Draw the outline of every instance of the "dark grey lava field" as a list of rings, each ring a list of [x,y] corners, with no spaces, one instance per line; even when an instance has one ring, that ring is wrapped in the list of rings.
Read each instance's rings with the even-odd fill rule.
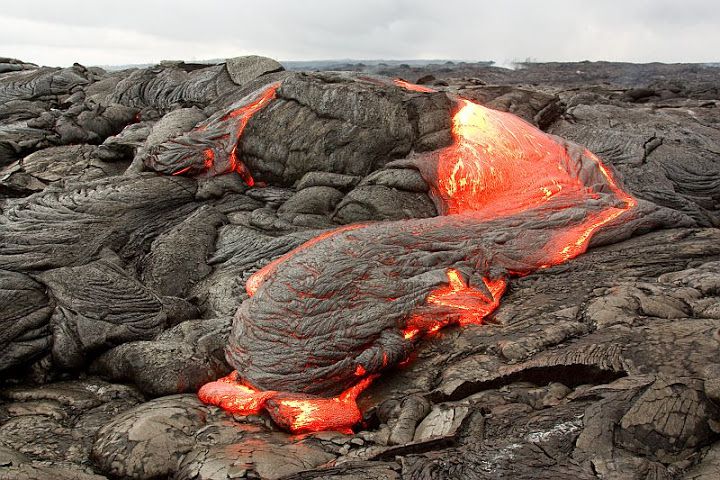
[[[250,55],[215,64],[164,62],[155,66],[107,71],[97,67],[50,68],[0,57],[0,479],[374,479],[565,479],[712,480],[720,476],[720,68],[702,64],[526,63],[511,71],[486,63],[440,62],[436,64],[354,63],[285,68],[275,60]]]

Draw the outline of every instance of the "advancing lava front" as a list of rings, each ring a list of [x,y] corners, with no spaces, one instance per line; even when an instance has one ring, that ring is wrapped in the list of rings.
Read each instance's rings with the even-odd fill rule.
[[[201,400],[245,416],[265,409],[277,424],[291,431],[348,430],[362,419],[354,399],[383,371],[407,359],[417,341],[450,324],[478,324],[497,307],[511,276],[520,276],[570,260],[585,251],[595,231],[619,221],[637,202],[618,185],[609,171],[589,150],[543,132],[511,114],[490,109],[458,97],[452,123],[452,145],[434,151],[412,154],[403,161],[419,171],[428,184],[441,217],[350,225],[318,236],[259,270],[247,281],[248,298],[236,314],[226,356],[237,371],[200,389]],[[237,141],[254,113],[270,107],[281,84],[273,84],[240,101],[229,112],[212,119],[155,152],[149,163],[154,169],[174,174],[214,175],[236,170],[251,186],[254,178],[237,154]],[[397,81],[387,88],[405,88],[420,95],[433,93],[432,89]]]

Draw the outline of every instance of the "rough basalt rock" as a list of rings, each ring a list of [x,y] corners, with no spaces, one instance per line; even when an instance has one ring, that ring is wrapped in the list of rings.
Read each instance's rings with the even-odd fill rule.
[[[61,96],[67,95],[92,82],[93,74],[83,67],[78,65],[63,69],[44,67],[29,69],[20,69],[16,72],[4,73],[0,78],[0,101],[5,102],[15,100],[47,100],[56,99]]]
[[[410,192],[381,185],[363,185],[354,189],[344,197],[337,207],[333,218],[337,223],[348,224],[373,220],[395,220],[434,217],[437,213],[435,205],[426,193]]]
[[[346,191],[357,185],[361,179],[360,177],[329,172],[307,172],[298,182],[295,186],[296,190],[301,190],[305,188],[316,186],[324,186],[334,188],[342,191]]]
[[[176,393],[195,392],[204,384],[217,378],[228,374],[231,370],[224,359],[224,350],[229,335],[231,323],[230,317],[221,319],[191,320],[183,322],[157,336],[151,341],[131,341],[113,348],[96,359],[91,366],[91,370],[113,381],[131,381],[145,394],[151,397],[157,397]]]
[[[106,260],[100,260],[77,267],[65,267],[44,272],[37,276],[48,288],[56,304],[51,320],[53,331],[53,359],[61,366],[67,368],[79,368],[83,366],[88,355],[100,352],[112,346],[132,340],[150,339],[162,331],[168,322],[168,317],[159,298],[139,282],[132,278],[120,267]]]
[[[50,146],[83,143],[100,144],[104,139],[121,131],[125,126],[134,121],[137,109],[111,102],[103,103],[87,100],[85,90],[102,77],[103,70],[89,69],[77,65],[64,69],[43,68],[0,74],[0,98],[3,104],[0,113],[4,125],[0,129],[0,168],[36,150]]]
[[[49,189],[9,204],[3,215],[5,221],[0,234],[0,261],[6,269],[26,271],[84,264],[99,257],[102,248],[110,248],[131,258],[137,258],[146,244],[168,226],[178,222],[197,207],[192,204],[197,186],[195,182],[187,179],[147,175],[141,176],[111,178],[78,184],[66,189]]]
[[[447,145],[450,141],[449,121],[452,105],[445,95],[439,93],[426,99],[398,87],[389,87],[346,74],[335,73],[321,75],[297,74],[283,80],[272,108],[258,112],[248,125],[241,143],[241,156],[257,179],[291,185],[310,171],[330,172],[348,175],[365,175],[394,159],[404,157],[413,149],[427,150]],[[293,135],[298,131],[304,131],[302,136]]]
[[[128,165],[120,155],[107,155],[98,146],[90,145],[70,145],[66,146],[50,147],[31,154],[0,171],[2,188],[15,195],[19,193],[32,193],[43,190],[49,185],[61,182],[83,182],[121,174],[127,169]]]
[[[280,63],[270,58],[253,55],[238,57],[227,59],[225,66],[230,77],[235,84],[242,86],[259,77],[266,74],[282,71],[284,68]]]
[[[42,356],[47,351],[51,344],[49,320],[52,309],[43,286],[28,276],[20,273],[0,269],[0,301],[3,306],[0,315],[0,371],[16,366],[22,365]]]
[[[210,480],[256,474],[260,479],[277,480],[299,472],[317,468],[334,460],[335,456],[321,448],[310,443],[286,443],[287,439],[271,435],[250,438],[228,445],[221,445],[193,450],[185,458],[177,474],[177,479],[198,480]]]
[[[193,395],[179,395],[167,397],[146,403],[123,413],[107,424],[97,432],[97,440],[94,445],[92,453],[93,459],[104,473],[116,477],[147,479],[158,478],[173,473],[179,460],[195,446],[194,434],[204,426],[210,413]]]
[[[95,378],[89,378],[84,380],[57,382],[50,385],[5,387],[0,390],[0,413],[2,438],[0,448],[10,448],[27,457],[24,461],[12,464],[22,471],[26,468],[35,469],[49,479],[56,468],[60,478],[64,478],[64,470],[77,471],[81,479],[83,470],[87,476],[89,469],[88,459],[97,430],[103,425],[111,421],[117,414],[138,404],[143,398],[138,392],[127,386],[110,384]],[[5,473],[0,466],[0,475]],[[8,474],[12,478],[12,468]]]
[[[673,109],[659,109],[651,107],[639,107],[629,111],[601,100],[600,104],[596,101],[591,104],[581,101],[569,108],[565,117],[550,128],[551,132],[581,143],[611,163],[622,175],[629,190],[640,198],[681,211],[691,216],[700,224],[706,226],[720,226],[718,209],[720,204],[720,166],[717,161],[717,154],[720,138],[716,129],[708,129],[704,124],[716,115],[706,107],[693,109],[693,115],[700,117],[694,122],[688,122],[686,116]]]
[[[226,220],[222,214],[210,207],[201,207],[176,226],[157,237],[151,245],[150,252],[144,259],[141,276],[143,283],[161,295],[179,297],[185,297],[195,284],[210,273],[212,269],[206,262],[213,252],[217,229]]]
[[[214,408],[205,406],[193,395],[176,395],[154,400],[127,411],[109,423],[98,432],[92,455],[102,472],[113,477],[148,479],[170,476],[185,479],[214,479],[255,475],[261,478],[276,479],[301,471],[314,468],[333,460],[335,456],[312,439],[294,438],[268,430],[260,425],[249,424],[238,426],[228,422]]]
[[[286,214],[301,213],[325,215],[326,216],[334,211],[335,207],[343,197],[343,193],[336,189],[331,187],[321,186],[314,186],[298,190],[298,192],[281,205],[278,210],[278,214]]]

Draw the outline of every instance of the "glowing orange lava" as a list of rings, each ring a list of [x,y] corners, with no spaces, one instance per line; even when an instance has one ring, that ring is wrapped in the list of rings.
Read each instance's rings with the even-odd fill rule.
[[[445,215],[476,223],[529,212],[542,216],[557,210],[578,205],[593,204],[583,220],[554,232],[538,252],[528,252],[528,268],[520,271],[508,270],[496,277],[477,277],[459,267],[446,269],[447,282],[431,291],[425,299],[425,308],[410,314],[401,333],[406,342],[414,342],[450,324],[479,324],[497,308],[508,284],[507,275],[525,275],[535,270],[564,262],[584,252],[594,232],[636,206],[636,200],[622,190],[604,165],[590,151],[570,152],[570,145],[543,132],[513,114],[492,110],[462,98],[452,121],[453,144],[438,153],[431,187]],[[377,376],[358,363],[353,372],[360,382],[335,398],[318,398],[285,392],[259,391],[241,382],[236,373],[206,385],[198,392],[202,401],[220,406],[233,413],[247,415],[265,409],[277,424],[293,432],[306,432],[331,429],[347,431],[362,418],[354,399]],[[247,294],[253,296],[270,275],[290,257],[321,242],[332,242],[339,233],[367,226],[357,223],[318,236],[270,263],[251,276],[246,285]],[[238,132],[238,137],[251,115],[274,97],[276,85],[248,107],[247,113],[230,112],[229,117],[242,117]],[[395,85],[418,92],[434,92],[429,88],[395,79]],[[383,351],[382,368],[388,367],[388,355]],[[233,171],[240,165],[232,150]],[[601,193],[605,208],[598,206]],[[248,183],[253,179],[247,171]]]
[[[193,166],[191,165],[189,166],[184,168],[173,173],[171,174],[175,176],[180,175],[181,175],[190,171],[191,170]]]
[[[356,398],[378,375],[372,375],[364,378],[355,385],[336,397],[326,398],[307,397],[290,393],[259,390],[245,384],[238,378],[237,372],[232,372],[230,375],[204,385],[198,392],[198,397],[202,402],[218,406],[231,413],[244,416],[258,413],[265,409],[277,424],[294,433],[300,433],[327,430],[334,430],[352,434],[351,428],[361,420],[362,416],[356,403]]]
[[[363,418],[355,399],[378,375],[373,375],[363,379],[355,385],[338,396],[331,398],[304,398],[299,395],[296,399],[291,396],[273,398],[268,408],[268,412],[275,422],[282,427],[294,433],[312,432],[326,430],[334,430],[352,434],[351,428]]]
[[[487,218],[494,218],[510,215],[536,207],[556,195],[562,193],[573,195],[583,194],[588,189],[571,170],[572,161],[563,145],[518,117],[509,113],[492,110],[466,100],[461,100],[461,107],[453,119],[453,132],[456,142],[441,153],[438,166],[438,192],[447,208],[446,214],[470,213]]]
[[[468,214],[485,219],[507,216],[533,209],[552,199],[563,197],[577,204],[598,196],[591,186],[585,185],[580,179],[580,167],[569,153],[565,145],[514,115],[489,109],[464,99],[462,105],[453,120],[453,132],[456,142],[441,153],[438,168],[438,194],[447,206],[446,214]],[[636,206],[636,200],[619,188],[609,171],[595,155],[586,150],[582,153],[593,162],[602,176],[602,180],[611,190],[619,205],[590,215],[583,223],[558,234],[551,244],[546,247],[551,259],[545,266],[557,264],[575,257],[585,251],[593,232]]]
[[[461,100],[461,106],[453,118],[454,144],[440,152],[437,168],[437,181],[433,192],[441,198],[447,215],[468,215],[470,221],[487,220],[516,214],[538,208],[552,200],[567,199],[569,205],[580,203],[598,197],[592,186],[585,185],[580,178],[580,166],[568,151],[567,146],[516,116],[487,108],[467,100]],[[507,280],[483,278],[484,288],[472,287],[460,271],[452,268],[447,270],[448,284],[429,293],[425,303],[451,308],[455,318],[440,318],[424,315],[412,315],[402,335],[408,340],[420,338],[424,334],[430,334],[451,323],[468,324],[481,324],[484,318],[496,309],[507,286]],[[550,260],[536,267],[543,268],[564,262],[584,252],[594,232],[636,206],[636,200],[619,188],[609,171],[594,154],[584,149],[583,155],[593,162],[602,176],[602,182],[609,187],[618,204],[591,214],[580,224],[558,232],[544,248],[544,256]],[[421,91],[414,87],[399,80],[395,82],[412,90]]]
[[[259,391],[249,386],[242,383],[237,376],[237,372],[233,372],[227,376],[202,386],[198,393],[199,399],[205,403],[216,405],[230,412],[245,415],[249,415],[259,413],[265,405],[266,401],[277,393],[273,391]]]
[[[245,165],[237,156],[237,144],[250,119],[259,111],[264,108],[275,98],[280,84],[276,83],[263,90],[255,99],[248,103],[227,113],[218,120],[212,121],[227,122],[236,122],[232,129],[232,135],[225,135],[226,140],[219,142],[225,146],[227,142],[231,142],[232,147],[227,146],[222,149],[207,148],[202,152],[203,158],[202,169],[197,168],[193,165],[180,169],[171,175],[182,175],[188,173],[211,173],[217,175],[235,172],[239,174],[248,186],[253,186],[255,182],[250,172]],[[205,131],[208,127],[208,123],[199,126],[194,130]],[[227,155],[227,162],[219,163],[220,155]]]
[[[204,166],[207,171],[213,167],[215,155],[213,150],[211,149],[208,149],[204,150]]]
[[[394,79],[393,81],[396,85],[409,90],[424,93],[432,93],[436,91],[434,89],[420,85],[411,83],[400,79]]]
[[[431,292],[425,301],[429,305],[437,305],[454,312],[454,314],[443,317],[432,315],[415,314],[410,317],[403,332],[403,336],[407,340],[419,339],[423,336],[433,334],[449,324],[456,323],[462,326],[470,324],[482,324],[484,318],[497,308],[508,283],[503,277],[496,280],[482,279],[484,288],[481,289],[468,284],[457,270],[452,268],[447,270],[448,284]]]
[[[447,273],[449,282],[448,286],[437,289],[428,296],[427,303],[450,307],[457,310],[459,316],[457,322],[462,325],[482,323],[482,319],[496,309],[499,304],[500,298],[506,289],[507,281],[502,278],[495,280],[491,280],[487,278],[482,279],[485,289],[481,290],[468,284],[465,280],[461,279],[459,272],[454,269],[448,269]],[[431,326],[428,331],[437,330],[436,326]]]

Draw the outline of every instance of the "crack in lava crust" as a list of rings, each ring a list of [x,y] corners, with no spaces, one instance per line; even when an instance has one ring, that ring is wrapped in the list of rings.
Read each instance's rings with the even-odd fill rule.
[[[352,225],[323,234],[267,265],[246,282],[250,297],[238,309],[226,354],[237,373],[206,385],[198,393],[202,400],[238,414],[250,414],[265,409],[279,425],[293,432],[333,429],[347,430],[362,419],[354,399],[380,372],[407,359],[417,340],[451,324],[479,324],[498,307],[510,276],[519,276],[566,261],[584,252],[593,234],[600,228],[610,227],[637,202],[620,188],[606,167],[589,150],[543,132],[511,114],[495,111],[461,98],[453,120],[453,145],[439,151],[414,156],[409,160],[427,180],[441,216],[435,218]],[[432,90],[398,81],[396,85],[422,94]]]

